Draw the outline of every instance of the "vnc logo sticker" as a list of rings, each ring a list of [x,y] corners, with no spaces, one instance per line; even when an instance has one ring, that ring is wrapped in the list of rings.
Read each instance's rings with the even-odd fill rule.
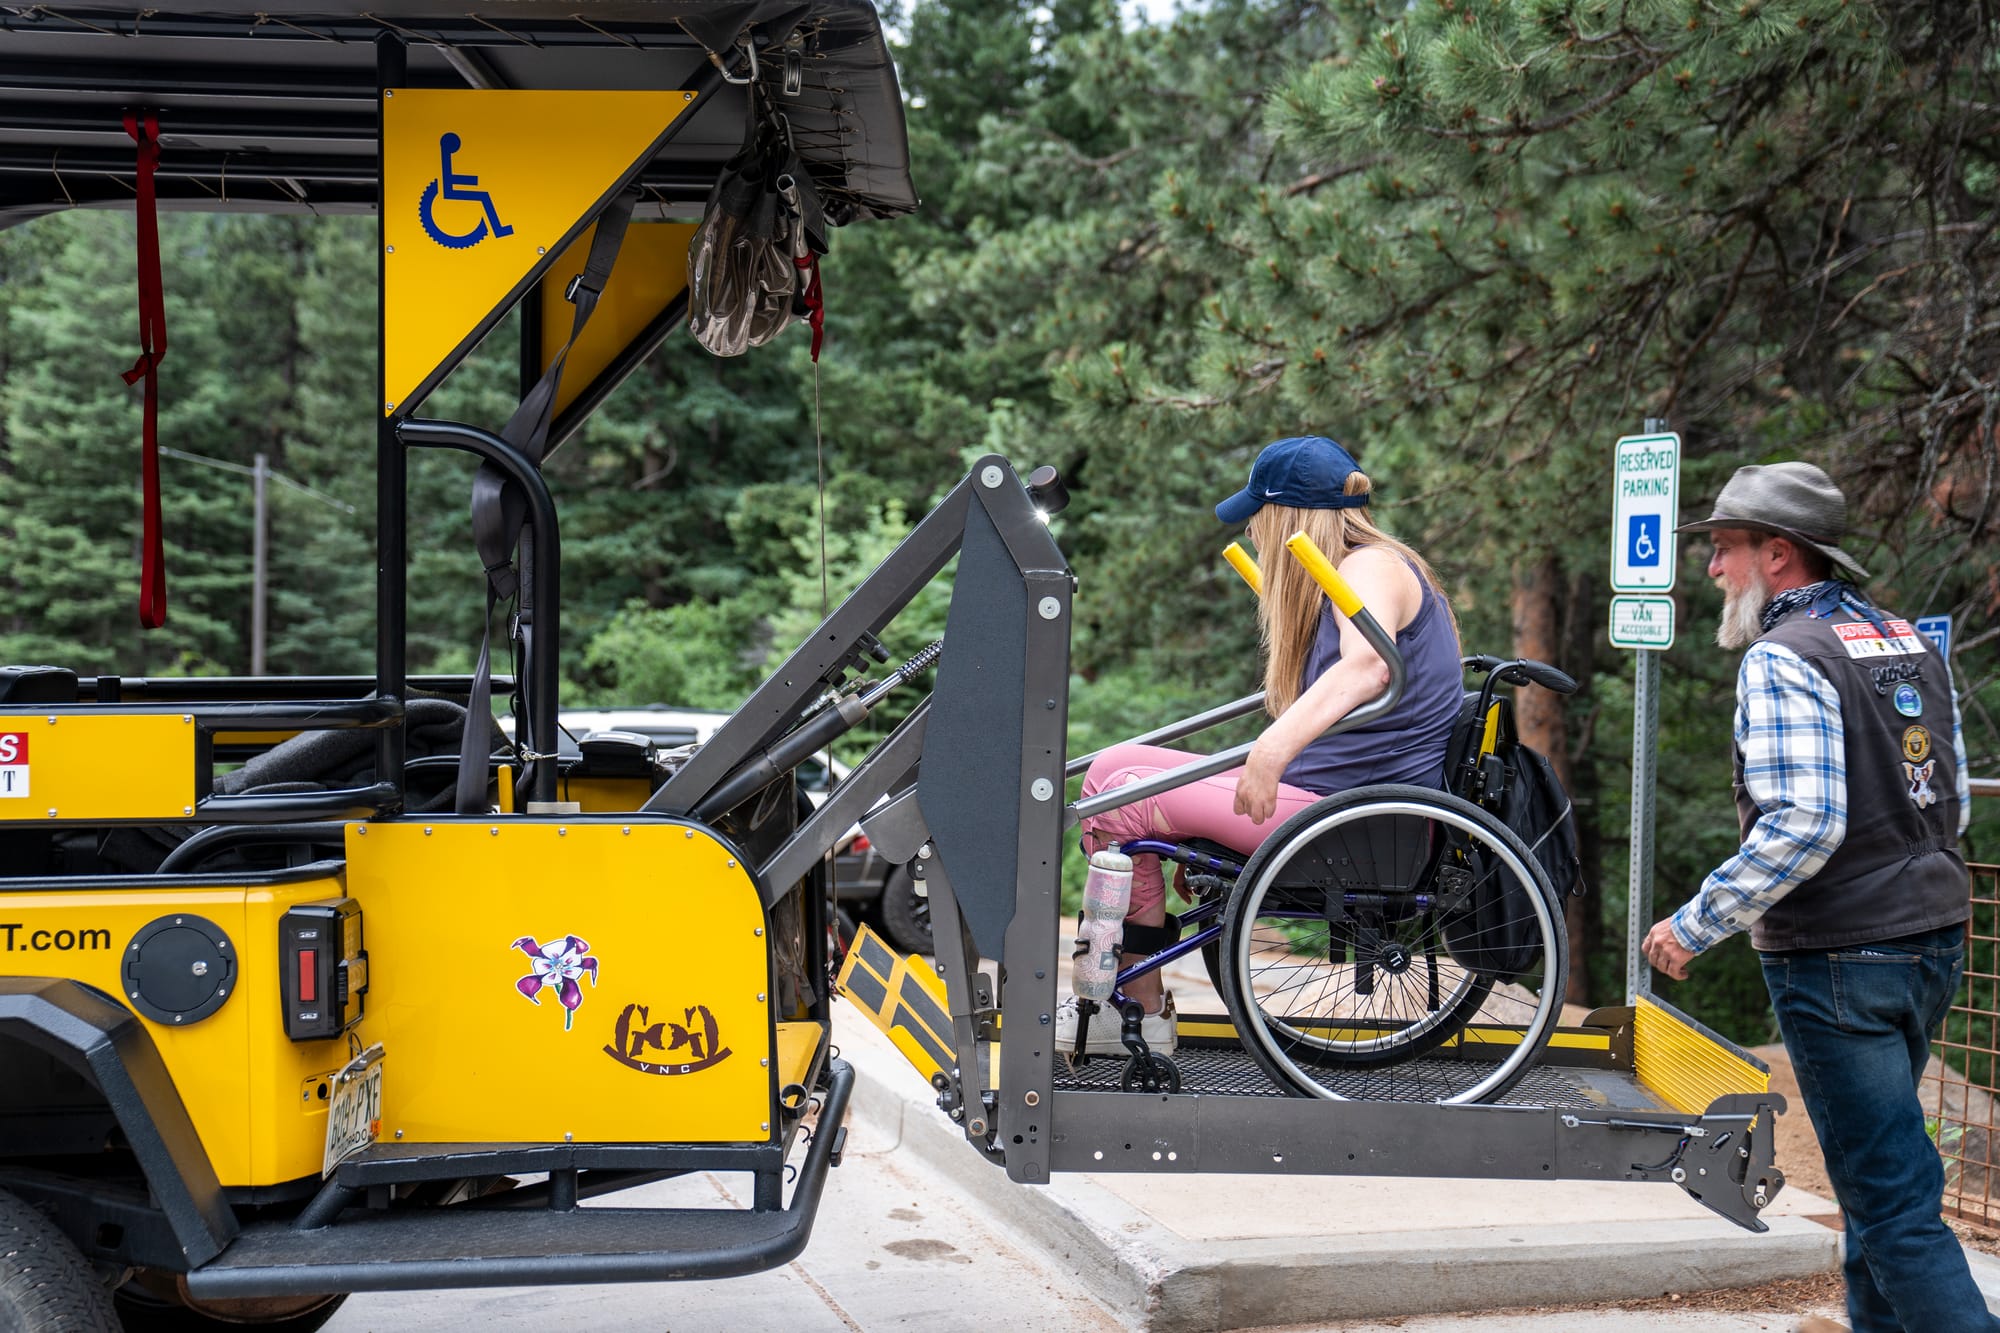
[[[685,1022],[650,1022],[649,1007],[641,1004],[628,1004],[617,1018],[613,1043],[603,1047],[606,1054],[629,1068],[646,1074],[670,1076],[697,1072],[717,1064],[732,1053],[729,1047],[722,1045],[716,1020],[706,1006],[689,1006],[680,1011]],[[686,1058],[678,1062],[669,1058],[676,1051],[686,1051]],[[661,1059],[648,1058],[656,1051]]]
[[[477,189],[479,176],[453,171],[453,157],[464,147],[459,135],[447,131],[439,140],[441,171],[426,187],[419,202],[419,219],[427,235],[440,246],[450,249],[466,249],[476,245],[488,237],[503,238],[512,234],[515,229],[502,222],[490,192]],[[456,233],[445,230],[436,216],[436,208],[441,198],[445,202],[476,203],[480,208],[480,215],[469,231]],[[446,209],[446,219],[466,216],[468,211],[461,209]]]

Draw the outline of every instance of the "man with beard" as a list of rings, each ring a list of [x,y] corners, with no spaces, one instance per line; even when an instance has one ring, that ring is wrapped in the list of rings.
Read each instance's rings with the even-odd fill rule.
[[[1734,783],[1743,844],[1676,913],[1651,927],[1643,946],[1654,967],[1679,980],[1695,957],[1738,931],[1750,930],[1781,1030],[1843,1214],[1848,1311],[1856,1332],[1995,1330],[1958,1241],[1940,1219],[1943,1172],[1915,1089],[1930,1046],[1962,979],[1970,881],[1956,844],[1968,818],[1969,795],[1958,712],[1945,662],[1911,626],[1868,603],[1857,588],[1868,576],[1838,545],[1847,528],[1845,498],[1826,474],[1806,463],[1740,468],[1722,489],[1711,518],[1679,529],[1712,533],[1710,572],[1727,597],[1716,641],[1726,649],[1746,649],[1736,689]],[[1839,1326],[1811,1319],[1801,1329]]]

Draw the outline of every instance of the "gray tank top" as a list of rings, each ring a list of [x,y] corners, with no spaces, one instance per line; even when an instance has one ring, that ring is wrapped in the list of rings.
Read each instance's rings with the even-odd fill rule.
[[[1285,783],[1323,795],[1372,783],[1408,783],[1435,788],[1443,786],[1446,749],[1463,697],[1460,651],[1443,598],[1417,573],[1424,599],[1418,615],[1395,638],[1406,665],[1406,692],[1391,713],[1355,730],[1313,740],[1292,762],[1281,777]],[[1330,601],[1324,603],[1302,676],[1302,693],[1340,660],[1340,619]]]

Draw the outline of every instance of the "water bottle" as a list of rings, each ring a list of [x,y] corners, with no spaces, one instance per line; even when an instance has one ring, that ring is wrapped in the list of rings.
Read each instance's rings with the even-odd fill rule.
[[[1072,969],[1072,987],[1077,998],[1101,1003],[1110,999],[1119,969],[1124,918],[1129,906],[1132,877],[1132,859],[1113,848],[1092,854],[1083,894],[1083,905]]]

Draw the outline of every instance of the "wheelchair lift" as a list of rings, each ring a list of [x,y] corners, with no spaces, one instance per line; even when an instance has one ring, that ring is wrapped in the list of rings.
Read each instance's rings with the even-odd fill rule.
[[[1759,1061],[1658,1000],[1598,1011],[1554,1033],[1534,1073],[1496,1106],[1371,1099],[1361,1078],[1350,1101],[1285,1096],[1244,1053],[1229,1018],[1182,1017],[1184,1084],[1178,1093],[1121,1091],[1121,1061],[1095,1058],[1072,1072],[1056,1047],[1061,862],[1073,813],[1063,806],[1070,603],[1075,579],[1048,532],[1044,516],[1064,498],[1052,469],[1020,479],[1005,458],[986,456],[653,799],[659,809],[685,813],[785,732],[828,683],[956,553],[958,562],[936,688],[761,868],[765,884],[787,884],[855,818],[888,858],[917,860],[929,891],[938,950],[934,973],[865,933],[842,974],[848,997],[872,1015],[937,1090],[940,1109],[962,1127],[968,1142],[1021,1182],[1045,1182],[1056,1170],[1457,1176],[1528,1179],[1618,1179],[1675,1183],[1712,1210],[1751,1230],[1784,1181],[1772,1161],[1773,1117],[1785,1109]],[[1511,1034],[1477,1026],[1427,1059],[1468,1060]],[[1256,701],[1241,701],[1148,735],[1169,740],[1252,710]],[[1236,751],[1161,776],[1185,781],[1241,763]]]

